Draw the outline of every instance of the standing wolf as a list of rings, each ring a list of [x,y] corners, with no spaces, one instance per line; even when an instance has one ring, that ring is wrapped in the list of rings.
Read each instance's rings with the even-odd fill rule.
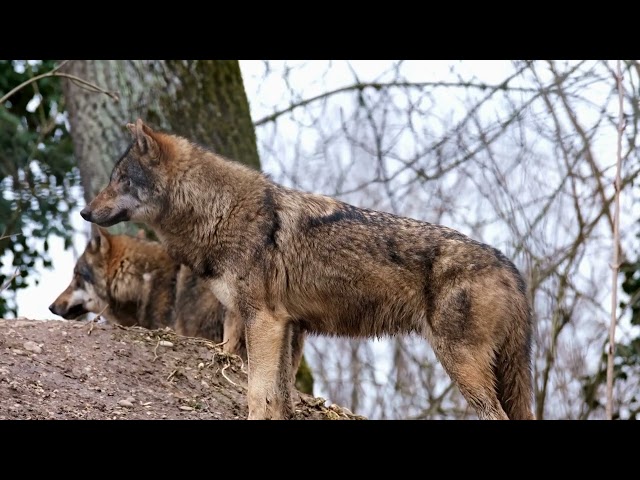
[[[302,192],[275,184],[265,176],[239,163],[227,160],[181,137],[154,131],[140,120],[128,126],[135,139],[113,168],[108,186],[80,213],[84,219],[106,227],[128,219],[149,224],[163,241],[172,257],[208,280],[214,293],[227,308],[237,309],[246,327],[249,370],[249,419],[288,418],[291,414],[291,337],[295,328],[318,334],[363,337],[417,333],[429,340],[437,357],[481,419],[532,419],[531,335],[532,322],[523,279],[513,264],[499,251],[448,228],[349,205],[329,197]]]

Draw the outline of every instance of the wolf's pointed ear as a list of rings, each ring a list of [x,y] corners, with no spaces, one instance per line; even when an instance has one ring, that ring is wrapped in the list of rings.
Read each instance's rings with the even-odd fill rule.
[[[135,125],[135,138],[141,154],[148,153],[153,157],[157,157],[159,153],[159,145],[154,137],[154,133],[152,129],[143,123],[142,119],[138,118]]]
[[[95,232],[91,241],[91,249],[95,251],[99,250],[101,254],[105,254],[109,251],[110,247],[111,236],[107,230],[103,228],[98,226],[97,228],[97,232]]]
[[[134,137],[135,139],[136,135],[136,128],[135,124],[131,123],[127,123],[126,126],[133,138]]]

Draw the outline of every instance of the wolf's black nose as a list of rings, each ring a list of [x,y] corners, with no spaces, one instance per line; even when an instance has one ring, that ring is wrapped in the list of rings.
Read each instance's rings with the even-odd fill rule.
[[[84,220],[85,219],[87,221],[91,221],[91,210],[89,206],[85,206],[80,213]]]
[[[52,304],[48,307],[51,312],[57,315],[58,315],[58,314],[56,310],[55,304]]]

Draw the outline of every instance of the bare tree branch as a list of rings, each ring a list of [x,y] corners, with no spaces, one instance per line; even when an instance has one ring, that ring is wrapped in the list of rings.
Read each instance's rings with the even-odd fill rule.
[[[481,90],[493,90],[491,91],[506,90],[534,93],[538,93],[536,89],[523,87],[508,87],[509,78],[501,84],[491,85],[482,83],[466,82],[362,82],[358,82],[351,85],[339,88],[293,103],[287,108],[277,111],[253,123],[256,127],[275,120],[282,115],[309,104],[336,94],[351,91],[362,91],[367,88],[372,88],[378,90],[391,87],[402,88],[446,87],[463,88],[473,88]]]
[[[597,165],[590,147],[590,143],[587,133],[580,124],[574,111],[571,107],[563,89],[559,87],[558,91],[566,112],[571,122],[582,140],[584,144],[584,148],[583,152],[593,173],[593,176],[597,183],[597,191],[604,204],[606,197],[601,179],[602,174]],[[608,210],[607,209],[605,216],[609,222],[611,228],[613,231],[613,221]],[[552,63],[550,63],[550,68],[559,84],[560,82],[558,75]]]
[[[611,420],[613,416],[613,396],[615,339],[618,279],[619,269],[619,250],[620,238],[619,227],[620,205],[621,174],[622,154],[622,141],[623,131],[625,126],[623,106],[624,94],[622,80],[621,61],[617,60],[617,85],[619,96],[619,111],[618,134],[617,155],[615,185],[615,198],[614,205],[615,209],[613,231],[613,250],[612,279],[611,306],[611,319],[609,333],[609,342],[607,366],[607,393],[606,414],[608,419]]]
[[[19,267],[12,275],[11,277],[7,279],[4,284],[0,286],[0,292],[4,291],[11,283],[16,277],[20,275],[20,272]]]
[[[70,79],[79,85],[89,89],[98,93],[102,93],[107,95],[117,102],[119,99],[117,93],[108,91],[94,84],[76,76],[58,71],[70,61],[66,60],[59,65],[48,72],[38,75],[27,80],[10,91],[1,98],[0,99],[0,104],[2,104],[15,93],[26,86],[43,78],[52,77],[61,77]]]

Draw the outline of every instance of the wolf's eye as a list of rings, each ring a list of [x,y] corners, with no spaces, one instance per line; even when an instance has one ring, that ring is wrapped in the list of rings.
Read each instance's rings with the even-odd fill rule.
[[[124,175],[123,175],[120,180],[122,183],[128,187],[131,187],[131,180],[128,176]]]
[[[81,277],[85,282],[92,283],[93,277],[92,273],[88,268],[84,267],[78,270],[75,274]]]

